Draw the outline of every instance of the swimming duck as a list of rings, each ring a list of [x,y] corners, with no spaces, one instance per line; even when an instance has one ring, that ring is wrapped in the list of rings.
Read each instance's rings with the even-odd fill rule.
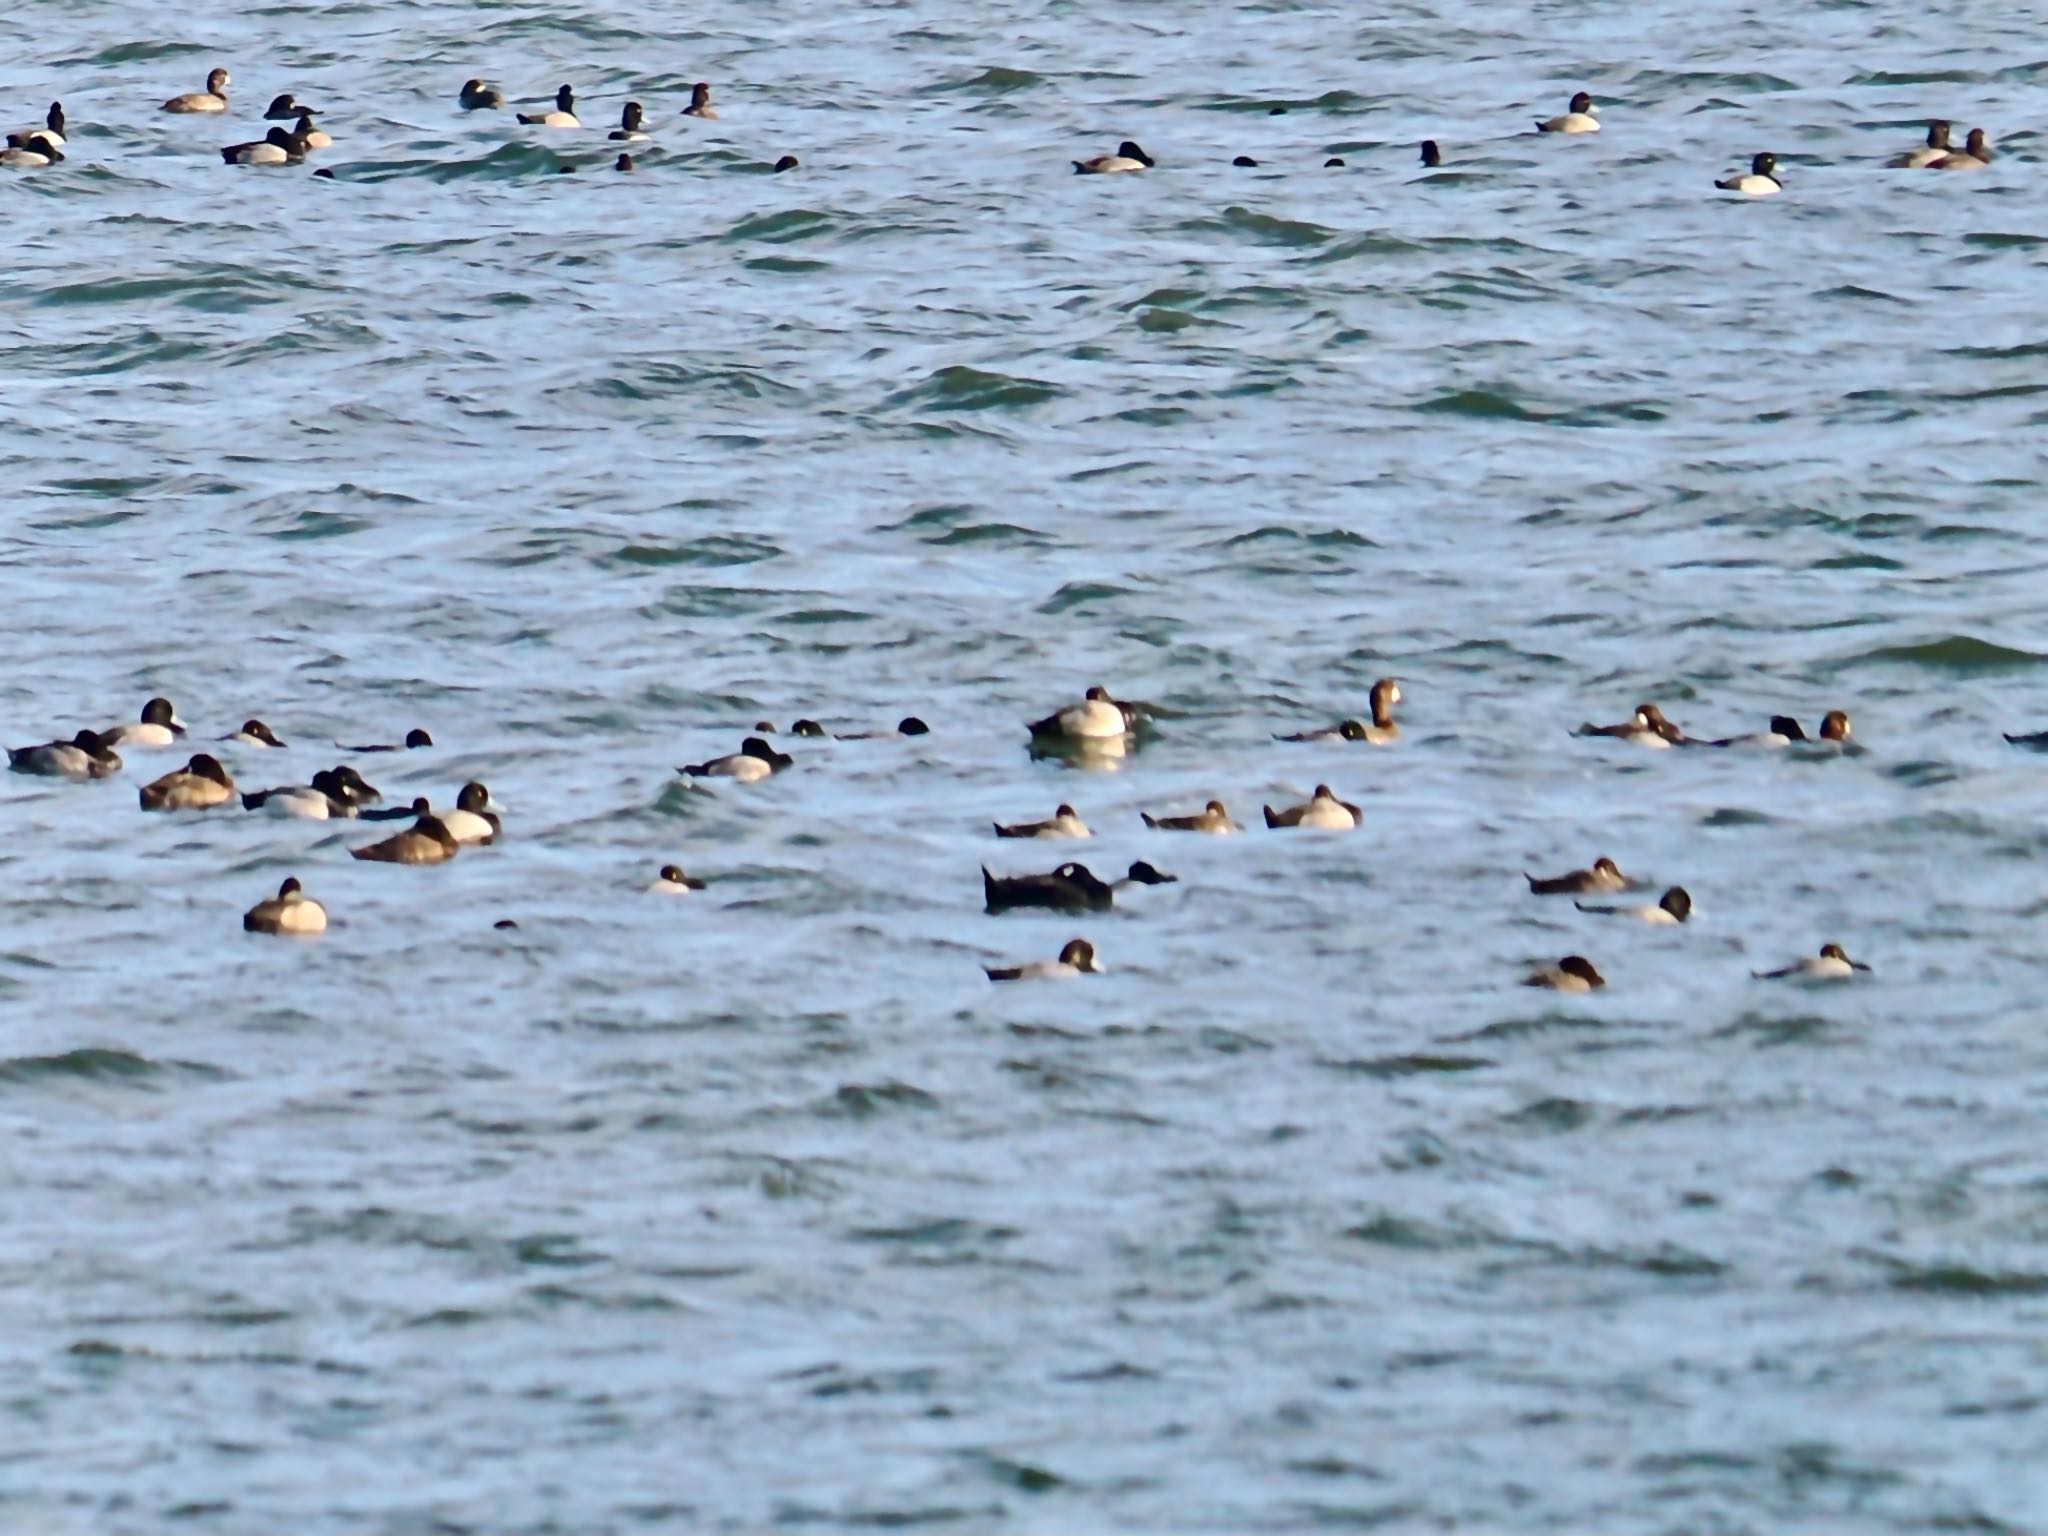
[[[201,753],[193,756],[183,768],[167,773],[139,790],[140,808],[145,811],[172,811],[209,808],[227,803],[235,798],[234,780],[223,765],[210,754]]]
[[[1012,967],[983,968],[990,982],[1066,979],[1083,974],[1099,974],[1103,968],[1097,963],[1095,949],[1088,940],[1076,938],[1065,945],[1056,961],[1036,961]]]
[[[359,804],[357,815],[358,819],[378,822],[408,819],[416,820],[434,815],[427,797],[416,797],[406,805],[381,809],[371,809]]]
[[[557,91],[555,109],[537,114],[517,113],[517,121],[522,124],[539,125],[560,128],[576,128],[582,126],[573,111],[574,96],[570,85],[564,84]]]
[[[1591,914],[1625,916],[1656,925],[1685,924],[1692,912],[1692,903],[1688,893],[1682,887],[1672,887],[1666,891],[1656,904],[1639,906],[1589,906],[1583,903],[1575,903],[1577,910]]]
[[[226,87],[231,82],[227,69],[216,67],[208,73],[205,91],[182,94],[164,102],[161,110],[174,113],[224,113],[227,109]]]
[[[1420,164],[1426,168],[1436,168],[1441,166],[1441,154],[1437,142],[1433,140],[1423,140],[1420,145]]]
[[[1112,174],[1141,171],[1153,167],[1157,162],[1133,141],[1123,141],[1115,154],[1104,154],[1073,162],[1076,174]]]
[[[1231,819],[1222,801],[1213,799],[1208,801],[1203,811],[1195,815],[1158,817],[1140,812],[1146,827],[1160,830],[1192,832],[1222,835],[1243,831],[1242,826]]]
[[[644,130],[644,113],[641,103],[629,100],[622,109],[620,127],[610,132],[608,138],[614,141],[631,142],[648,140],[650,136]]]
[[[1347,719],[1330,728],[1275,737],[1281,741],[1326,743],[1342,741],[1384,745],[1399,739],[1399,727],[1392,715],[1392,706],[1402,700],[1403,696],[1395,679],[1383,678],[1373,684],[1369,695],[1372,717],[1371,724],[1355,719]]]
[[[1740,193],[1747,196],[1770,196],[1782,192],[1782,184],[1775,174],[1777,161],[1772,153],[1760,152],[1753,156],[1750,172],[1729,178],[1715,180],[1716,188]]]
[[[930,727],[918,717],[911,716],[903,718],[894,730],[836,734],[835,739],[845,741],[917,737],[930,734]]]
[[[275,935],[306,936],[325,932],[327,917],[324,907],[317,901],[304,895],[300,880],[292,876],[282,882],[276,896],[259,902],[243,916],[244,931]]]
[[[350,849],[351,855],[356,860],[413,865],[439,864],[455,857],[461,845],[440,819],[426,813],[410,828],[374,844]]]
[[[61,102],[51,102],[43,123],[8,135],[9,144],[22,143],[32,137],[40,136],[61,149],[67,142],[67,123]]]
[[[693,86],[690,106],[683,109],[682,115],[715,121],[719,115],[710,100],[710,88],[707,82],[698,82]]]
[[[455,809],[442,815],[440,819],[460,844],[491,844],[501,832],[501,821],[497,813],[489,809],[490,801],[488,789],[481,782],[472,781],[465,784],[459,793]]]
[[[1685,740],[1684,733],[1664,717],[1660,709],[1653,703],[1640,704],[1629,721],[1620,724],[1600,726],[1584,723],[1574,734],[1583,737],[1612,737],[1650,748],[1663,749]]]
[[[147,748],[172,746],[186,732],[185,726],[176,719],[174,706],[167,698],[156,697],[146,701],[136,722],[113,727],[101,733],[109,745]]]
[[[1783,968],[1752,974],[1761,979],[1841,979],[1872,970],[1867,964],[1852,961],[1840,945],[1830,943],[1822,946],[1817,956],[1805,958]]]
[[[380,792],[366,782],[352,767],[344,766],[315,772],[309,786],[287,786],[241,794],[241,803],[246,810],[264,810],[267,814],[305,819],[343,819],[356,817],[363,806],[382,798]]]
[[[66,157],[44,132],[38,131],[24,135],[10,135],[8,147],[0,151],[0,165],[18,168],[40,168],[62,162]]]
[[[231,165],[277,165],[297,163],[303,160],[306,151],[294,137],[283,128],[273,126],[267,133],[265,139],[222,147],[220,151],[224,162]]]
[[[1572,96],[1565,114],[1536,122],[1538,132],[1574,134],[1598,132],[1601,127],[1595,115],[1596,109],[1588,93],[1582,90]]]
[[[1104,687],[1091,686],[1081,703],[1068,706],[1028,726],[1029,733],[1036,738],[1058,737],[1074,740],[1101,740],[1123,736],[1136,728],[1140,713],[1136,706],[1113,699]]]
[[[291,121],[303,114],[310,115],[313,109],[302,106],[291,93],[283,93],[273,98],[263,115],[265,119],[271,121]]]
[[[790,767],[794,761],[790,755],[775,751],[764,739],[750,735],[743,741],[739,752],[677,769],[678,774],[694,777],[710,776],[735,778],[743,782],[758,781]]]
[[[805,718],[796,720],[791,729],[791,734],[801,738],[813,738],[822,739],[828,735],[824,727],[817,721]]]
[[[466,111],[501,109],[505,105],[502,92],[478,79],[470,79],[462,85],[459,96],[459,105]]]
[[[1894,157],[1886,163],[1891,168],[1923,168],[1947,155],[1951,150],[1951,123],[1943,120],[1932,120],[1929,124],[1924,145]]]
[[[1588,959],[1578,955],[1568,955],[1552,966],[1541,967],[1525,978],[1523,985],[1563,992],[1584,993],[1603,987],[1606,981]]]
[[[104,778],[121,770],[122,762],[100,733],[82,729],[70,740],[8,750],[9,767],[13,771],[25,774],[82,780]]]
[[[412,728],[405,736],[402,745],[386,744],[368,744],[348,746],[336,743],[341,750],[362,753],[381,753],[432,748],[435,744],[430,734],[422,728]]]
[[[1089,838],[1092,834],[1071,805],[1063,803],[1057,807],[1053,818],[1046,820],[1008,825],[993,823],[996,836],[1009,839],[1026,838],[1052,839],[1057,838]]]
[[[1688,740],[1686,745],[1705,746],[1716,748],[1747,747],[1777,748],[1808,740],[1796,719],[1788,716],[1778,715],[1771,717],[1767,731],[1708,741]]]
[[[1157,886],[1179,882],[1180,877],[1162,872],[1147,861],[1139,860],[1131,864],[1125,877],[1111,884],[1113,889],[1135,884],[1151,886]]]
[[[1928,163],[1927,168],[1951,171],[1986,168],[1994,158],[1984,129],[1973,128],[1967,133],[1964,151],[1954,151]]]
[[[1267,828],[1303,827],[1332,830],[1351,830],[1362,824],[1362,811],[1358,806],[1337,800],[1329,786],[1318,784],[1310,801],[1278,812],[1269,806],[1263,807]]]
[[[1631,884],[1611,858],[1602,856],[1588,869],[1574,870],[1558,877],[1538,877],[1524,873],[1532,894],[1544,895],[1608,893],[1627,889]]]
[[[224,739],[235,744],[251,748],[282,748],[286,746],[266,724],[258,719],[251,718],[245,721],[237,732]]]
[[[1061,910],[1108,910],[1113,906],[1115,886],[1099,879],[1081,863],[1068,862],[1047,873],[997,878],[983,866],[985,905],[990,914],[1017,908],[1045,908]]]
[[[669,864],[661,867],[658,878],[647,887],[648,892],[664,894],[685,894],[706,889],[705,880],[688,877],[679,866]]]
[[[310,111],[301,108],[295,127],[291,131],[290,138],[304,151],[325,148],[333,145],[332,137],[316,125]]]

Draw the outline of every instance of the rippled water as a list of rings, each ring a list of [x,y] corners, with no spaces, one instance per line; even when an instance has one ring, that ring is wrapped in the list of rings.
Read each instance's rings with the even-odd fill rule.
[[[2048,772],[1998,734],[2048,725],[2039,607],[2044,223],[2033,177],[2039,29],[1963,6],[1441,8],[757,5],[712,15],[367,2],[166,21],[115,3],[49,13],[15,39],[14,120],[60,96],[74,125],[66,166],[6,177],[8,741],[122,719],[160,691],[206,736],[260,714],[292,749],[224,754],[247,786],[302,781],[351,743],[429,727],[436,751],[354,760],[396,801],[484,777],[506,813],[505,841],[434,870],[352,863],[368,829],[136,811],[133,786],[176,758],[142,751],[107,785],[0,780],[6,1328],[0,1526],[45,1531],[545,1532],[915,1525],[942,1530],[2032,1531],[2043,1523],[2048,1247],[2039,927]],[[981,913],[978,868],[1042,870],[1070,851],[987,834],[1069,799],[1095,824],[1098,872],[1144,856],[1182,876],[1094,920]],[[1708,737],[1849,708],[1862,754],[1646,753],[1566,735],[1648,698]],[[1099,681],[1160,706],[1158,737],[1111,775],[1031,761],[1020,724]],[[1602,854],[1699,902],[1684,930],[1618,926],[1524,895],[1519,877]],[[798,769],[759,788],[691,789],[672,768],[730,749],[757,717],[872,730],[917,712],[929,738],[793,744]],[[1324,779],[1368,812],[1352,838],[1146,834],[1136,813],[1284,802]],[[335,181],[219,164],[281,90],[325,107]],[[1989,130],[2002,158],[1978,177],[1883,172],[1935,112]],[[1358,712],[1380,674],[1403,678],[1405,739],[1387,751],[1271,741]],[[569,79],[593,131],[555,135],[452,108],[469,74],[538,104]],[[316,944],[245,937],[237,915],[294,872],[336,917]],[[1085,931],[1109,973],[1067,986],[991,989],[978,966],[1049,955]],[[1749,978],[1833,938],[1876,968],[1856,986],[1801,992]],[[1591,1000],[1520,990],[1526,965],[1581,950],[1611,979]],[[237,76],[226,124],[148,110],[219,62]],[[647,103],[658,141],[621,177],[601,136],[628,95]],[[1717,199],[1710,183],[1773,148],[1788,190],[1769,204]],[[1608,130],[1571,143],[1521,133],[1586,84]],[[1134,136],[1161,162],[1144,177],[1073,178],[1066,162]],[[712,882],[686,903],[640,890],[671,859]],[[676,117],[695,79],[714,82],[722,122]]]

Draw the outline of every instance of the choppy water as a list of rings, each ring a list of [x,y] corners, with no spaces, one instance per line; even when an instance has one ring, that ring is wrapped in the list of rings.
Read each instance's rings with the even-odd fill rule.
[[[755,5],[672,25],[640,8],[365,3],[168,22],[123,4],[54,11],[18,36],[5,94],[22,124],[60,96],[74,124],[67,166],[5,179],[7,740],[112,722],[161,690],[208,736],[260,714],[294,749],[227,755],[246,784],[301,782],[346,742],[430,727],[437,752],[357,761],[397,800],[484,777],[508,816],[504,844],[428,871],[353,864],[364,831],[134,809],[149,753],[106,786],[0,781],[5,1237],[0,1526],[44,1531],[579,1532],[678,1529],[2034,1531],[2048,1518],[2048,1163],[2042,1152],[2042,767],[1997,732],[2048,725],[2039,590],[2045,224],[2034,177],[2038,29],[1957,5],[1744,9],[1399,7],[1380,22],[1328,7]],[[1045,869],[1065,852],[986,835],[1068,798],[1095,824],[1098,871],[1147,856],[1183,877],[1096,920],[980,913],[978,867]],[[1648,697],[1706,736],[1846,706],[1867,751],[1853,758],[1634,752],[1565,735]],[[1019,724],[1099,681],[1162,706],[1159,738],[1112,776],[1029,761]],[[693,792],[673,775],[766,717],[872,729],[911,711],[936,727],[922,742],[796,743],[800,769],[759,788]],[[1699,901],[1686,930],[1623,929],[1522,895],[1519,875],[1605,854]],[[1368,808],[1356,837],[1147,835],[1136,812],[1284,800],[1322,779]],[[217,163],[279,90],[325,106],[335,183]],[[2002,159],[1974,178],[1880,171],[1934,113],[1989,127]],[[1407,691],[1397,750],[1281,747],[1269,735],[1355,714],[1382,673]],[[570,79],[594,131],[549,135],[452,109],[469,74],[537,103]],[[294,872],[337,919],[314,945],[247,938],[237,915]],[[1110,972],[1066,987],[991,989],[978,964],[1048,955],[1085,930]],[[1877,968],[1864,984],[1802,993],[1749,978],[1833,938]],[[1525,966],[1588,952],[1612,984],[1590,1001],[1519,990]],[[237,76],[228,124],[148,111],[220,62]],[[640,174],[614,176],[601,135],[631,94],[657,124]],[[1769,205],[1717,201],[1710,180],[1774,148],[1789,190]],[[1518,135],[1587,84],[1609,130],[1570,144]],[[1144,177],[1072,178],[1065,162],[1134,136],[1161,161]],[[639,890],[667,859],[714,882],[687,904]],[[694,79],[715,83],[722,123],[675,118]]]

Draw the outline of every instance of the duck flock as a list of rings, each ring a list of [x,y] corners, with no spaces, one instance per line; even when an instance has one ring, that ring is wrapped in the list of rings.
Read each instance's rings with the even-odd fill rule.
[[[274,166],[302,164],[311,152],[331,146],[333,138],[317,124],[315,111],[287,92],[272,99],[264,119],[293,127],[272,126],[263,138],[220,146],[222,160],[231,165]],[[1933,119],[1922,145],[1903,151],[1887,162],[1890,167],[1958,171],[1984,169],[1994,158],[1985,129],[1971,127],[1960,150],[1951,145],[1952,123]],[[43,168],[63,162],[68,124],[61,102],[52,102],[42,126],[10,131],[0,164],[20,168]],[[230,71],[219,66],[209,70],[204,89],[171,97],[159,109],[166,113],[223,115],[229,111]],[[1756,152],[1749,171],[1714,180],[1714,187],[1752,197],[1776,195],[1783,190],[1774,153]],[[1600,132],[1599,109],[1587,90],[1572,95],[1565,112],[1534,123],[1538,134],[1580,135]],[[1116,151],[1071,162],[1077,174],[1139,173],[1158,164],[1136,141],[1125,140]],[[580,131],[574,88],[565,82],[556,90],[553,107],[514,113],[518,124]],[[502,90],[474,77],[463,84],[455,99],[463,112],[502,111],[508,105]],[[619,125],[607,138],[624,144],[652,141],[644,104],[629,99],[621,108]],[[708,82],[696,82],[682,116],[705,120],[718,119]],[[1441,145],[1434,139],[1420,143],[1420,161],[1426,169],[1443,164]],[[638,167],[630,151],[618,154],[613,169],[630,172]],[[772,165],[776,173],[796,169],[801,162],[786,153]],[[1231,162],[1237,167],[1256,167],[1260,162],[1241,154]],[[1324,168],[1344,168],[1342,157],[1325,159]],[[332,170],[320,169],[313,174],[332,178]]]

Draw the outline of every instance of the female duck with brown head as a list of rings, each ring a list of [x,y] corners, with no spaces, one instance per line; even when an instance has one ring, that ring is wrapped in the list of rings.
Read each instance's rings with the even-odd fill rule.
[[[1156,817],[1149,813],[1141,812],[1142,821],[1151,829],[1225,835],[1241,831],[1242,827],[1232,819],[1221,801],[1211,799],[1202,812],[1193,815]]]
[[[218,760],[209,754],[201,753],[193,756],[185,767],[166,774],[140,789],[139,800],[143,811],[170,811],[212,808],[232,801],[236,798],[233,778]]]
[[[304,895],[300,881],[294,876],[283,881],[276,896],[260,902],[244,914],[243,925],[247,932],[285,936],[309,936],[323,933],[327,926],[327,913],[319,902]]]
[[[1552,966],[1541,967],[1525,978],[1523,985],[1563,992],[1585,993],[1604,987],[1605,980],[1589,960],[1580,955],[1568,955]]]
[[[690,106],[683,109],[682,115],[708,120],[715,120],[720,116],[710,101],[711,89],[707,82],[698,82],[693,86]]]
[[[1069,979],[1084,974],[1099,974],[1103,970],[1097,961],[1095,949],[1089,941],[1078,938],[1068,942],[1054,961],[1035,961],[1012,967],[983,967],[988,979],[993,982]]]
[[[163,103],[161,110],[173,113],[224,113],[228,106],[226,88],[230,82],[229,71],[216,67],[208,73],[205,91],[186,93],[172,98]]]
[[[1949,171],[1973,170],[1986,168],[1994,158],[1985,131],[1981,128],[1972,128],[1967,135],[1965,148],[1961,151],[1954,151],[1928,163],[1928,168]]]
[[[993,823],[996,835],[1001,838],[1018,839],[1088,838],[1093,835],[1071,805],[1063,803],[1056,807],[1055,815],[1047,820],[1014,824]]]
[[[437,864],[454,858],[461,846],[440,819],[430,814],[422,814],[413,827],[371,845],[351,849],[351,856],[356,860],[413,865]]]

